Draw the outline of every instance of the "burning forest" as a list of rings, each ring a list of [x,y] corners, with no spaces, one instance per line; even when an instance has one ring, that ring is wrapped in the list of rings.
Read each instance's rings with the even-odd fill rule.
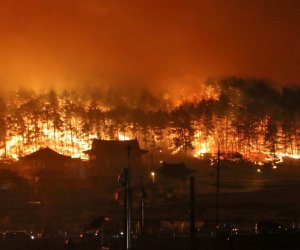
[[[232,77],[216,81],[208,81],[194,90],[192,94],[183,96],[175,101],[167,91],[157,94],[153,94],[145,89],[112,87],[104,91],[98,88],[85,89],[81,91],[66,90],[59,92],[51,91],[40,93],[30,90],[22,90],[11,92],[1,99],[0,141],[1,159],[7,158],[16,159],[44,147],[48,146],[65,155],[82,158],[86,157],[83,152],[91,147],[92,139],[96,138],[108,140],[115,139],[123,140],[136,138],[145,149],[151,150],[158,149],[169,155],[179,154],[183,157],[191,157],[202,158],[217,153],[218,146],[225,155],[238,155],[255,163],[272,162],[280,161],[284,155],[294,158],[300,158],[300,112],[298,104],[300,97],[300,87],[288,87],[276,88],[268,81],[253,79],[241,79]]]

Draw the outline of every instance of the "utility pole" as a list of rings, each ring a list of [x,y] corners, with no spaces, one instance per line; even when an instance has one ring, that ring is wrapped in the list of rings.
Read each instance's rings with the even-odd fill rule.
[[[131,179],[130,162],[130,158],[131,148],[129,145],[127,148],[128,162],[128,164],[126,168],[125,167],[123,171],[124,179],[124,206],[124,250],[130,250],[131,248]]]
[[[194,176],[190,176],[190,214],[190,249],[192,250],[196,250],[196,236],[195,223],[196,219],[195,212],[195,187],[194,185],[195,181]]]
[[[150,158],[151,156],[151,171],[155,170],[154,169],[154,156],[155,144],[154,135],[153,138],[151,145],[150,144],[151,149],[151,153]]]
[[[217,173],[216,180],[216,203],[215,220],[215,237],[217,237],[217,233],[219,224],[219,208],[220,204],[219,200],[220,192],[220,148],[218,144],[217,164],[217,168],[216,169]]]
[[[145,201],[147,197],[147,193],[146,193],[143,181],[143,176],[141,176],[141,188],[140,193],[141,197],[140,206],[140,233],[142,237],[144,235],[145,223]]]

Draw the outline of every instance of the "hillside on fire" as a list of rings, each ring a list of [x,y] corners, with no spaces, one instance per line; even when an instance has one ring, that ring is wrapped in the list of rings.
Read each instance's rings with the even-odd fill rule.
[[[51,91],[40,93],[30,90],[22,89],[5,95],[0,101],[0,153],[2,158],[17,158],[32,153],[42,147],[49,147],[61,154],[74,157],[87,157],[84,151],[91,149],[93,139],[110,140],[122,140],[137,139],[140,143],[141,148],[149,151],[151,155],[160,154],[166,156],[192,157],[203,158],[210,154],[216,154],[218,146],[224,154],[239,154],[245,159],[258,163],[269,161],[280,161],[284,155],[299,159],[300,141],[300,110],[298,104],[300,97],[300,87],[287,86],[279,88],[264,80],[231,77],[216,81],[208,81],[199,85],[191,95],[185,95],[176,99],[168,94],[168,91],[154,94],[145,88],[111,87],[106,90],[98,88],[86,88],[81,91],[67,90],[60,92]],[[154,157],[155,165],[161,159]]]

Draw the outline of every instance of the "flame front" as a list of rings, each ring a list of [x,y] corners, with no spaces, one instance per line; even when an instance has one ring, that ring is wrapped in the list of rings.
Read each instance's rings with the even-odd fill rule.
[[[195,133],[195,139],[193,145],[194,143],[194,152],[193,156],[196,158],[203,158],[205,154],[209,153],[212,151],[210,145],[213,141],[212,142],[212,138],[208,138],[210,139],[205,141],[203,137],[201,136],[203,132],[199,131]]]
[[[109,105],[101,99],[91,100],[77,94],[65,93],[58,95],[52,92],[45,94],[31,96],[26,98],[16,95],[6,103],[7,109],[0,118],[0,153],[2,158],[11,158],[16,159],[47,146],[62,154],[80,158],[86,157],[83,152],[91,148],[91,143],[94,138],[109,140],[124,140],[137,139],[142,147],[153,153],[158,148],[162,155],[180,155],[184,157],[195,157],[201,159],[207,157],[214,157],[219,147],[223,155],[235,155],[240,154],[245,159],[261,165],[266,162],[280,163],[286,157],[300,159],[300,129],[297,108],[292,115],[286,107],[274,107],[274,99],[271,104],[265,103],[266,96],[258,97],[256,102],[253,98],[261,92],[250,88],[245,94],[245,87],[237,87],[231,84],[217,87],[207,86],[201,86],[201,96],[193,94],[172,103],[169,93],[164,93],[159,103],[155,102],[152,97],[143,99],[151,100],[151,104],[142,105],[148,108],[142,109],[141,104],[128,97],[121,96],[122,101],[120,105]],[[284,98],[278,94],[278,100]],[[245,96],[253,93],[254,97]]]

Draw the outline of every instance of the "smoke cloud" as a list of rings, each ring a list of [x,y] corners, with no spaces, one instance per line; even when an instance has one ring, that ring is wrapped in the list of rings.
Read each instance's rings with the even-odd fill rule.
[[[225,3],[221,0],[183,1],[179,0],[145,1],[134,0],[130,1],[62,0],[43,1],[37,0],[12,0],[2,2],[0,10],[0,36],[1,42],[0,81],[2,86],[17,87],[32,87],[38,89],[52,87],[61,88],[94,85],[98,87],[112,85],[135,85],[169,89],[189,88],[207,77],[221,77],[229,75],[248,77],[268,78],[284,83],[291,82],[300,83],[300,30],[300,2],[296,0],[258,0],[248,1],[230,0]]]

